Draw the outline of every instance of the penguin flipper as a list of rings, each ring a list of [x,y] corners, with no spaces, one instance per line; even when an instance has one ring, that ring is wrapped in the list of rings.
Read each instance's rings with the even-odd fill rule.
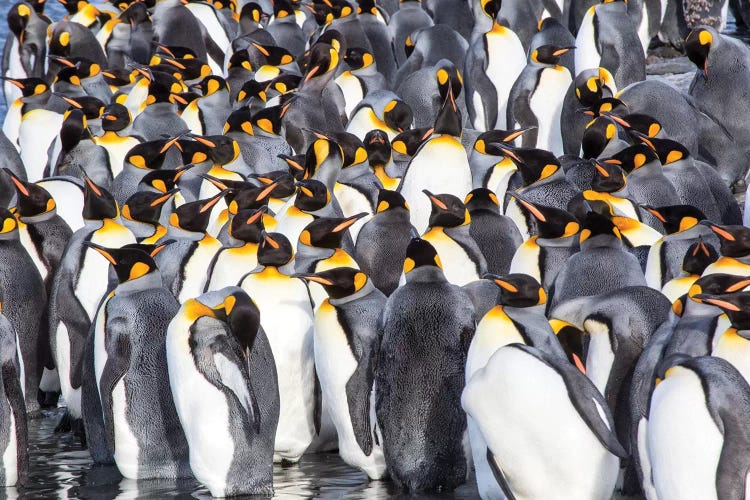
[[[91,325],[88,314],[75,295],[72,286],[65,286],[64,289],[58,290],[55,294],[60,322],[65,325],[70,343],[70,379],[71,387],[78,388],[82,386],[82,369],[87,338]],[[50,335],[56,335],[55,331],[50,331]]]
[[[15,362],[11,360],[5,363],[2,367],[2,378],[4,390],[9,400],[15,423],[16,429],[17,453],[17,466],[19,478],[24,478],[29,468],[28,443],[27,418],[24,397],[19,376],[19,370]]]
[[[485,65],[476,65],[472,72],[474,83],[474,92],[479,92],[481,96],[481,102],[484,110],[485,122],[485,126],[486,130],[490,130],[494,129],[497,122],[498,114],[498,99],[496,87],[492,81],[487,75]],[[478,89],[482,89],[481,93]],[[467,98],[467,105],[469,100]]]
[[[314,377],[314,396],[313,419],[314,427],[316,432],[316,436],[320,434],[322,415],[322,390],[319,378],[317,374],[317,370],[313,367]]]
[[[235,396],[248,415],[248,419],[256,433],[260,433],[260,412],[247,371],[247,366],[240,361],[244,356],[239,352],[239,345],[236,349],[228,343],[228,336],[217,336],[210,345],[213,363],[219,376],[218,382]]]
[[[487,448],[486,458],[491,470],[494,477],[507,499],[508,500],[515,500],[515,497],[502,471],[495,461],[494,456],[489,448]]]
[[[130,366],[131,350],[131,346],[129,338],[127,334],[121,334],[116,336],[114,343],[114,352],[109,355],[105,364],[100,383],[100,394],[102,405],[102,410],[106,439],[111,449],[115,449],[113,402],[112,392],[117,384],[124,376]]]
[[[373,444],[373,436],[371,431],[370,412],[370,403],[374,377],[375,355],[374,349],[370,349],[366,354],[361,357],[356,369],[345,385],[350,418],[356,441],[366,456],[371,455]]]
[[[732,428],[725,422],[725,432],[723,445],[718,464],[716,478],[716,485],[718,498],[725,499],[735,499],[739,500],[745,498],[746,484],[746,478],[747,474],[750,469],[750,442],[741,438],[743,432],[735,429],[735,439],[729,438],[728,427]]]
[[[507,110],[506,125],[508,129],[515,128],[515,123],[522,127],[535,127],[522,135],[522,147],[526,148],[531,147],[535,147],[537,142],[537,133],[538,121],[530,105],[532,93],[531,89],[520,89],[517,95],[513,96],[516,90],[515,84],[511,92]]]

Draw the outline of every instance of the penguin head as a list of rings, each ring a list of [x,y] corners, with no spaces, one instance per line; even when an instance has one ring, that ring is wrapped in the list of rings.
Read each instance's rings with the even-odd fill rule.
[[[332,75],[339,66],[339,54],[337,50],[329,44],[317,42],[310,48],[310,54],[304,79],[305,83],[314,79],[319,79],[326,75]]]
[[[699,26],[691,31],[686,38],[684,48],[687,57],[707,76],[708,68],[708,57],[713,44],[720,35],[712,28],[705,26]]]
[[[483,278],[491,281],[501,289],[498,298],[498,304],[512,307],[525,308],[545,304],[547,301],[547,294],[537,280],[529,275],[519,273],[515,273],[502,276],[491,274],[486,274]]]
[[[716,295],[702,293],[694,296],[693,299],[700,302],[718,307],[728,316],[733,328],[742,331],[750,330],[750,292],[737,292],[733,293]]]
[[[64,67],[56,74],[53,80],[53,87],[59,88],[60,84],[64,83],[68,85],[77,87],[81,87],[81,82],[80,78],[77,73],[77,70],[73,67]]]
[[[627,130],[632,137],[638,141],[643,142],[653,148],[650,139],[655,138],[662,130],[661,122],[648,115],[635,113],[623,116],[623,120],[627,122],[629,126]]]
[[[125,203],[122,208],[122,216],[126,219],[155,225],[159,224],[161,214],[164,206],[179,190],[179,188],[175,188],[165,193],[159,193],[143,191],[137,192],[130,197]]]
[[[286,95],[296,90],[302,81],[302,76],[290,73],[282,73],[267,84],[265,90],[267,92],[275,92],[279,95]]]
[[[584,361],[584,331],[569,323],[559,319],[553,318],[548,320],[553,332],[560,343],[569,361],[581,371],[585,376],[586,372]]]
[[[168,82],[155,80],[150,82],[148,89],[148,95],[145,102],[148,105],[159,103],[170,103],[175,104],[175,95],[179,95],[183,89],[180,83],[175,78],[173,82]]]
[[[195,136],[180,137],[177,142],[181,155],[183,164],[188,165],[196,165],[211,161],[210,160],[212,142],[205,140],[197,140]]]
[[[412,239],[407,247],[406,256],[404,262],[403,269],[408,281],[409,274],[420,268],[430,268],[442,271],[443,267],[439,255],[433,246],[427,241],[417,237]]]
[[[72,34],[69,27],[66,23],[56,23],[49,40],[49,53],[54,55],[65,56],[69,55],[71,51]]]
[[[169,222],[171,226],[185,231],[197,233],[205,233],[207,228],[212,210],[217,203],[227,194],[223,191],[208,199],[200,200],[185,203],[176,208],[174,212],[170,215]]]
[[[63,152],[70,152],[82,139],[90,136],[90,132],[87,126],[87,121],[85,116],[81,110],[77,109],[73,109],[65,113],[59,134],[61,147]]]
[[[435,128],[419,128],[407,130],[395,136],[391,144],[392,150],[399,154],[411,157],[416,153],[420,146],[426,142],[433,134]]]
[[[252,112],[248,106],[244,106],[230,113],[224,126],[223,133],[227,134],[231,132],[243,133],[251,136],[256,134],[254,132],[252,118]]]
[[[362,290],[368,282],[368,276],[360,270],[347,267],[339,267],[313,274],[297,274],[295,276],[309,282],[314,282],[322,285],[330,299],[342,299],[350,296]]]
[[[225,165],[237,159],[241,153],[239,145],[235,140],[225,135],[204,136],[190,135],[197,141],[208,147],[208,155],[211,161],[218,165]]]
[[[193,88],[200,90],[203,96],[209,96],[221,91],[229,91],[227,83],[222,77],[215,75],[209,75],[204,78],[198,83],[191,86]]]
[[[368,159],[367,152],[363,143],[358,137],[353,134],[345,132],[323,132],[310,129],[305,130],[309,132],[318,140],[327,140],[335,143],[342,149],[342,168],[346,168],[354,165],[358,165],[364,163]]]
[[[176,187],[175,175],[177,174],[177,170],[154,170],[146,174],[139,183],[138,188],[139,191],[149,191],[163,194]]]
[[[20,43],[24,43],[25,37],[25,30],[32,16],[32,10],[29,4],[25,2],[18,2],[8,11],[7,18],[7,22],[10,30]]]
[[[230,70],[238,68],[242,68],[247,71],[252,72],[253,70],[252,62],[249,53],[247,49],[239,49],[241,50],[234,51],[229,59],[227,69]],[[254,80],[248,80],[251,81],[256,81]]]
[[[305,171],[304,178],[308,179],[314,177],[320,168],[326,161],[338,165],[343,165],[343,152],[341,147],[334,141],[330,139],[316,139],[309,147],[306,153],[305,160]]]
[[[228,230],[230,236],[241,241],[253,243],[259,243],[261,239],[261,234],[265,229],[263,221],[263,216],[267,211],[266,206],[255,209],[247,209],[238,211],[231,220]]]
[[[410,128],[413,121],[413,113],[411,107],[406,103],[399,99],[393,99],[386,104],[383,109],[383,120],[388,127],[399,132],[400,133]],[[439,115],[437,120],[440,120],[440,113]]]
[[[95,220],[114,219],[119,216],[119,211],[117,203],[111,193],[102,187],[95,184],[88,176],[84,176],[84,193],[83,218],[87,220]]]
[[[104,103],[99,99],[95,97],[89,96],[70,97],[60,96],[69,106],[67,111],[80,110],[88,120],[92,120],[100,118],[106,109]]]
[[[561,167],[560,163],[553,153],[542,149],[526,148],[517,148],[510,146],[504,146],[499,149],[516,164],[526,187],[550,177],[560,171]]]
[[[498,156],[506,156],[500,148],[507,146],[513,147],[513,141],[520,137],[526,132],[536,128],[532,126],[515,130],[492,130],[481,133],[477,138],[474,144],[474,150],[482,154]]]
[[[463,202],[470,213],[476,210],[488,210],[495,213],[500,213],[500,203],[494,192],[486,188],[476,188],[467,194],[467,195]]]
[[[480,2],[483,13],[494,22],[496,18],[500,11],[501,5],[502,4],[501,0],[481,0]]]
[[[434,133],[449,135],[456,137],[460,137],[462,133],[461,113],[456,103],[452,89],[449,85],[447,93],[440,109],[434,123]]]
[[[225,322],[228,326],[233,336],[238,340],[243,352],[243,356],[252,349],[260,324],[260,313],[259,309],[255,303],[245,291],[238,287],[228,287],[219,292],[230,291],[224,298],[221,303],[211,308],[214,317],[219,320]]]
[[[281,199],[286,199],[291,196],[296,192],[295,180],[288,171],[278,170],[262,174],[251,174],[249,177],[256,179],[263,186],[269,186],[272,184],[276,184],[271,194],[271,197]]]
[[[470,215],[468,210],[461,200],[455,196],[450,194],[439,194],[435,195],[427,190],[422,191],[429,198],[431,205],[431,212],[429,220],[429,227],[456,227],[470,224]]]
[[[620,231],[611,219],[594,211],[587,213],[582,223],[579,239],[581,246],[586,242],[591,242],[601,240],[610,240],[613,238],[621,242],[622,238]]]
[[[584,159],[597,158],[602,153],[609,142],[617,137],[617,127],[614,121],[610,117],[604,116],[599,116],[587,124],[582,139],[582,151]]]
[[[569,237],[578,234],[581,228],[580,224],[576,218],[567,211],[547,206],[534,203],[515,192],[509,192],[508,194],[516,199],[521,210],[533,217],[535,221],[539,237],[547,239],[551,239]]]
[[[304,179],[306,172],[305,165],[306,159],[306,154],[302,154],[294,155],[293,156],[281,154],[276,156],[281,159],[286,163],[289,172],[295,180],[300,180]]]
[[[718,259],[718,254],[712,245],[705,243],[700,236],[698,241],[692,244],[687,250],[682,262],[682,271],[688,274],[700,276],[707,267]]]
[[[604,98],[613,96],[615,92],[614,76],[605,68],[600,67],[584,70],[577,75],[574,81],[575,93],[578,100],[586,109],[596,105]]]
[[[374,15],[376,16],[380,14],[375,0],[357,0],[358,9],[357,12],[359,14],[365,13]]]
[[[364,69],[375,65],[375,62],[373,54],[365,49],[357,47],[347,49],[344,61],[351,70],[354,71]]]
[[[123,104],[113,103],[107,106],[106,105],[104,112],[101,117],[102,119],[102,129],[106,131],[118,131],[122,130],[131,124],[131,115],[128,109]]]
[[[136,76],[138,73],[134,71],[130,71],[123,68],[113,68],[101,72],[102,76],[107,84],[119,88],[134,84],[136,80]],[[127,98],[127,94],[120,94],[125,96],[123,99]],[[116,95],[113,99],[113,102],[116,98]]]
[[[242,6],[240,13],[240,19],[239,21],[241,33],[248,33],[258,28],[262,20],[268,17],[263,11],[259,4],[255,2],[251,2]]]
[[[16,79],[3,77],[1,79],[19,88],[24,98],[29,98],[37,96],[42,96],[49,95],[50,89],[49,85],[45,81],[40,78],[33,77],[31,78],[22,78]]]
[[[531,52],[529,56],[530,61],[540,64],[556,66],[559,62],[560,57],[574,49],[576,47],[563,47],[555,45],[542,45]]]
[[[56,205],[55,201],[47,190],[36,184],[27,182],[19,178],[11,171],[7,168],[3,168],[4,172],[10,177],[16,191],[17,197],[17,213],[21,218],[39,216],[43,214],[56,214]]]
[[[291,103],[273,106],[261,109],[254,114],[251,121],[252,125],[252,129],[255,134],[270,136],[277,136],[282,135],[283,131],[282,127],[283,123],[282,121],[291,104]]]
[[[232,195],[228,208],[229,213],[233,215],[242,210],[253,208],[257,209],[267,204],[277,184],[274,182],[272,184],[249,188],[242,189]]]
[[[11,211],[4,207],[0,206],[0,239],[18,239],[18,222],[15,216]]]
[[[709,295],[719,295],[730,294],[742,291],[750,286],[750,277],[721,273],[714,273],[702,277],[695,281],[689,290],[687,296],[692,300],[696,302],[703,302],[697,297],[702,294]]]
[[[126,3],[121,1],[118,5],[126,7],[119,15],[119,20],[130,25],[132,30],[133,29],[147,22],[151,22],[151,17],[148,10],[147,2],[138,1]],[[117,3],[117,0],[116,0],[111,3]]]
[[[625,172],[617,162],[600,161],[593,159],[591,161],[595,170],[591,185],[592,190],[601,193],[613,193],[622,190],[626,184],[626,179]]]
[[[291,2],[287,0],[274,0],[273,5],[273,9],[274,21],[290,17],[294,18],[294,8]]]
[[[335,217],[321,217],[310,222],[300,234],[299,241],[302,244],[313,247],[331,249],[336,249],[341,247],[343,238],[347,230],[359,220],[368,214],[363,212],[352,216],[343,218]]]
[[[651,139],[651,143],[656,154],[663,165],[668,165],[690,157],[690,152],[683,145],[676,141],[668,139]]]
[[[655,152],[645,144],[635,144],[619,151],[603,162],[617,165],[628,174],[643,167],[659,160]]]
[[[379,213],[391,210],[402,209],[408,212],[409,208],[408,204],[402,195],[398,192],[385,189],[379,189],[376,212]]]
[[[160,169],[164,161],[166,154],[171,147],[176,147],[181,151],[183,146],[179,144],[177,137],[172,139],[166,139],[144,142],[136,145],[128,151],[125,157],[125,164],[130,165],[136,168],[146,170],[156,170]]]
[[[90,241],[84,241],[84,245],[94,250],[107,260],[114,268],[118,278],[119,283],[123,283],[135,280],[158,270],[153,257],[167,245],[159,246],[151,255],[140,248],[125,246],[121,248],[109,248],[98,245]]]
[[[747,256],[750,252],[750,228],[738,225],[718,225],[704,219],[701,223],[707,226],[719,237],[720,243],[720,251],[722,256],[737,258]]]
[[[244,83],[237,95],[237,102],[239,103],[247,101],[248,105],[254,102],[259,102],[263,103],[267,102],[268,98],[266,90],[270,85],[266,82],[259,82],[253,79],[250,79]],[[232,112],[226,123],[232,123],[232,116],[236,113],[241,112],[240,116],[250,115],[250,109],[246,107],[242,107]],[[245,119],[237,123],[250,122],[250,116]],[[232,129],[236,130],[238,129],[235,125]],[[252,136],[252,132],[245,132]],[[236,117],[234,122],[237,122]]]
[[[258,264],[264,266],[280,267],[289,263],[292,259],[294,254],[292,245],[286,237],[280,233],[268,233],[263,231],[257,253]]]
[[[209,182],[220,191],[227,191],[225,199],[228,203],[232,201],[238,192],[247,189],[254,189],[258,187],[254,184],[243,180],[238,181],[236,180],[221,179],[209,174],[198,174],[198,176]]]
[[[100,65],[89,59],[84,57],[76,57],[74,58],[67,58],[72,62],[74,62],[74,66],[78,75],[80,79],[92,78],[101,74],[102,69]]]
[[[659,207],[645,206],[641,207],[658,219],[663,224],[667,234],[671,234],[685,231],[692,228],[705,219],[704,215],[698,208],[688,205],[678,205]]]
[[[314,179],[307,179],[296,182],[297,196],[294,200],[294,206],[305,212],[314,212],[326,206],[331,200],[331,194],[326,185],[319,181]]]
[[[449,88],[452,93],[454,99],[459,98],[463,84],[463,80],[459,71],[451,61],[445,59],[438,62],[436,66],[437,68],[435,76],[439,92],[440,100],[445,101],[448,97]]]
[[[374,129],[367,133],[364,138],[364,146],[369,164],[374,167],[388,164],[391,160],[392,156],[392,150],[390,141],[386,132],[378,129]]]

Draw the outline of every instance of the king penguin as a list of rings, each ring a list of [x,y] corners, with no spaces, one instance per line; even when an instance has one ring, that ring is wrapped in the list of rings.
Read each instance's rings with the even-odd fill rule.
[[[23,386],[23,368],[19,353],[18,338],[15,330],[10,322],[2,313],[2,302],[0,302],[0,366],[0,422],[3,430],[0,434],[0,486],[9,487],[25,483],[29,467],[28,444],[28,428]]]

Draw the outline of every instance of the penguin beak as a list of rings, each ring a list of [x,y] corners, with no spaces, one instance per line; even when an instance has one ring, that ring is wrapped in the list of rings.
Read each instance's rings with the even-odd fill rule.
[[[630,129],[629,132],[642,142],[651,148],[651,149],[655,151],[656,149],[653,143],[648,136],[642,133],[635,130]]]
[[[9,78],[2,78],[2,80],[6,81],[17,87],[22,90],[25,88],[24,84],[17,80]]]
[[[557,50],[553,52],[553,56],[558,57],[563,55],[571,50],[575,49],[574,45],[573,47],[565,47]]]
[[[620,117],[616,115],[607,112],[601,114],[610,118],[617,123],[626,128],[630,130],[631,126],[627,121]]]
[[[276,182],[273,182],[260,192],[256,198],[256,201],[260,201],[264,199],[269,196],[278,185],[280,183]]]
[[[422,192],[426,195],[427,195],[433,205],[443,210],[448,210],[448,207],[438,198],[429,191],[425,189]]]
[[[530,126],[513,131],[509,133],[504,137],[502,142],[506,142],[509,143],[521,136],[528,131],[538,128],[535,126]]]
[[[710,304],[720,308],[723,310],[733,312],[740,312],[741,308],[737,305],[721,298],[721,296],[706,294],[698,294],[692,297],[693,299],[703,303]]]
[[[249,217],[245,223],[247,225],[253,224],[254,223],[259,219],[267,212],[267,208],[266,206],[262,206],[257,212],[250,217]]]
[[[332,232],[341,232],[345,230],[354,224],[360,219],[366,216],[368,213],[364,212],[357,214],[346,219],[341,223],[333,228]]]
[[[161,205],[165,203],[173,196],[180,191],[180,188],[173,188],[165,193],[164,195],[156,199],[152,202],[150,204],[151,207],[155,207]]]
[[[279,249],[280,247],[279,243],[271,237],[271,236],[264,232],[264,241],[268,244],[273,248],[275,249]]]
[[[309,275],[301,274],[295,274],[291,276],[306,281],[311,281],[322,285],[331,286],[334,284],[331,281],[314,274]]]
[[[99,253],[113,265],[117,265],[117,261],[112,255],[106,248],[89,241],[84,241],[83,244],[88,247],[93,249]]]
[[[304,83],[308,81],[320,70],[320,66],[314,66],[314,67],[310,69],[304,80]]]
[[[721,227],[709,221],[701,221],[701,224],[708,226],[711,230],[721,238],[727,241],[731,242],[736,241],[735,236],[728,231]]]

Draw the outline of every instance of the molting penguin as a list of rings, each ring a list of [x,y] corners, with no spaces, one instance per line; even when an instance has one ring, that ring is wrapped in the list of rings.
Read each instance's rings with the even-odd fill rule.
[[[385,475],[386,467],[382,448],[375,434],[374,409],[370,405],[380,342],[379,321],[387,299],[360,270],[349,268],[338,268],[318,273],[298,276],[303,279],[322,285],[328,295],[316,311],[314,345],[316,372],[319,378],[322,394],[328,403],[330,414],[338,433],[339,453],[346,463],[365,472],[370,479],[380,479]]]
[[[523,242],[521,235],[512,219],[501,214],[499,201],[493,192],[485,188],[477,188],[470,192],[464,201],[471,217],[469,230],[471,237],[475,240],[487,263],[487,271],[494,274],[508,274],[513,256],[518,248]]]
[[[440,260],[433,246],[417,237],[409,245],[404,265],[406,284],[395,291],[388,299],[383,315],[383,333],[376,377],[376,412],[389,474],[398,486],[409,491],[436,489],[452,490],[466,480],[467,454],[463,444],[466,420],[460,408],[460,394],[465,382],[463,369],[470,340],[475,328],[474,310],[470,298],[458,287],[447,282],[441,268]],[[426,428],[423,422],[432,422]]]
[[[278,385],[273,364],[273,355],[264,332],[260,327],[259,310],[247,293],[236,287],[227,287],[186,301],[169,325],[166,338],[166,349],[170,384],[178,416],[190,448],[190,466],[197,479],[206,485],[214,496],[225,496],[273,493],[272,474],[273,447],[279,413]],[[208,433],[204,423],[208,417],[213,422],[224,422]],[[259,357],[272,362],[263,366],[258,363]]]
[[[170,389],[167,373],[166,342],[167,326],[180,307],[172,294],[163,286],[161,277],[152,256],[137,248],[105,248],[90,242],[84,243],[100,254],[99,258],[113,265],[119,284],[102,302],[93,323],[95,376],[100,398],[107,445],[112,451],[117,468],[124,477],[132,479],[176,478],[189,477],[188,444],[180,424]]]

